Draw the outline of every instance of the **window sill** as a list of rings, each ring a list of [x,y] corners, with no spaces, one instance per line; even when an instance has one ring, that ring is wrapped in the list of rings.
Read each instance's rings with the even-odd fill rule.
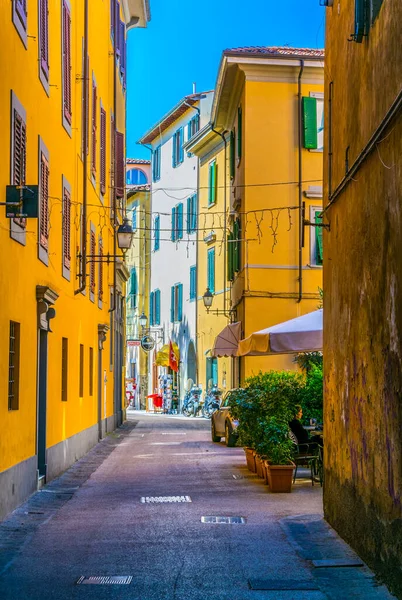
[[[217,202],[211,202],[213,203],[208,203],[207,208],[209,209],[215,206],[216,206]]]
[[[306,265],[308,268],[317,269],[322,269],[323,267],[322,263],[321,265],[315,264],[308,264]]]

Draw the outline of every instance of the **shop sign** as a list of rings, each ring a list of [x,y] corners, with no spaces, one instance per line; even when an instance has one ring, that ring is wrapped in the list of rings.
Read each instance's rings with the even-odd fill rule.
[[[145,335],[141,340],[141,345],[142,349],[146,352],[150,352],[154,347],[155,345],[155,341],[151,336],[147,335]]]

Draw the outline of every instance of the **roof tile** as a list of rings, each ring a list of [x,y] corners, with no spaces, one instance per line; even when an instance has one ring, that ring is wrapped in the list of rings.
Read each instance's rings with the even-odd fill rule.
[[[271,47],[257,46],[250,46],[248,47],[242,47],[226,49],[224,55],[238,54],[243,55],[261,55],[284,56],[299,57],[324,58],[324,49],[306,48],[296,48],[285,46],[275,46]]]

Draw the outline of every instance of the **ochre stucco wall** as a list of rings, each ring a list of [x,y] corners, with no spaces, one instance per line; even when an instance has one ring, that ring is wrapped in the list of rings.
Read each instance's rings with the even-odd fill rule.
[[[402,446],[401,442],[402,420],[402,272],[401,265],[402,243],[402,122],[399,113],[347,187],[327,212],[331,230],[324,235],[324,358],[325,380],[325,469],[324,508],[326,518],[392,588],[402,599]],[[345,159],[348,146],[350,167],[394,101],[402,86],[402,46],[400,42],[400,24],[402,17],[402,4],[397,0],[384,1],[378,17],[363,44],[347,42],[354,20],[354,2],[342,1],[339,15],[336,7],[327,10],[326,98],[333,81],[333,190],[345,175]],[[325,195],[328,199],[328,103],[326,107],[325,172]]]

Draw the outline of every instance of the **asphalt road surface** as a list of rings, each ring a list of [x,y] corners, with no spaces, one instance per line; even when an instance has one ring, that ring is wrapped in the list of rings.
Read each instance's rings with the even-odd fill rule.
[[[321,575],[330,569],[321,570],[319,575],[306,555],[325,558],[330,554],[349,559],[354,556],[322,520],[322,490],[305,479],[298,480],[291,494],[271,494],[264,483],[246,470],[244,450],[210,442],[209,420],[141,415],[131,413],[130,423],[102,442],[63,476],[39,492],[0,525],[0,600],[101,600],[111,598],[138,600],[320,600],[327,598],[390,598],[384,588],[375,587],[372,575],[366,567],[336,569],[326,578]],[[128,583],[94,583],[86,583],[88,577],[128,576]],[[202,517],[243,517],[246,523],[203,523]],[[280,585],[284,590],[254,589],[262,586]],[[345,584],[353,593],[338,594]],[[325,544],[333,544],[326,556]],[[311,547],[302,549],[306,539]]]

